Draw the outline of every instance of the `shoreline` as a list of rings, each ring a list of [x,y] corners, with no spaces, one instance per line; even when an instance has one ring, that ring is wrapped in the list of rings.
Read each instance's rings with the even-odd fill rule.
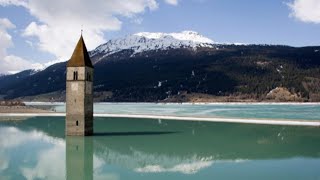
[[[25,105],[27,106],[0,106],[0,114],[3,113],[48,113],[53,112],[55,111],[51,111],[47,109],[43,109],[34,107],[29,105]]]
[[[250,119],[228,118],[222,118],[200,117],[196,117],[178,116],[174,116],[152,115],[144,115],[122,114],[109,114],[106,113],[102,114],[94,114],[94,117],[101,117],[122,118],[145,119],[171,120],[186,121],[197,121],[210,122],[233,123],[251,124],[272,125],[276,125],[299,126],[305,126],[320,127],[320,121],[316,120],[292,120],[270,119]],[[59,113],[52,112],[48,113],[0,113],[0,118],[3,117],[64,117],[67,115],[64,113]]]
[[[167,105],[165,104],[182,105],[320,105],[320,102],[194,102],[196,103],[188,102],[184,102],[180,103],[174,102],[96,102],[93,104],[154,104]],[[34,105],[65,105],[65,102],[24,102],[27,106]]]

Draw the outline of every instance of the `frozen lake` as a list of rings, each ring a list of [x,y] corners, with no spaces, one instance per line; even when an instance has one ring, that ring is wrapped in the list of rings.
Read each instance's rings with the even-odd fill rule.
[[[283,125],[265,125],[195,121],[175,121],[160,119],[154,119],[95,117],[94,122],[94,137],[65,137],[65,117],[6,117],[0,116],[0,179],[82,179],[138,179],[211,179],[259,179],[263,180],[276,179],[282,180],[309,179],[320,179],[320,127],[287,126]],[[319,121],[320,113],[318,104],[165,104],[143,103],[100,103],[95,105],[95,114],[106,114],[151,115],[185,117],[252,119],[280,119],[296,121],[300,120]],[[33,103],[32,105],[40,107],[51,108],[58,112],[65,112],[65,106],[62,102],[57,104],[45,103]]]
[[[134,103],[95,103],[94,108],[94,113],[101,114],[107,113],[112,114],[147,115],[158,115],[197,117],[227,118],[258,119],[276,119],[299,120],[320,120],[320,104],[316,104],[282,103],[278,104],[272,103],[257,103],[253,104],[239,103],[227,103],[205,104],[178,104]],[[26,103],[36,106],[51,106],[57,112],[65,112],[65,103],[57,103],[53,104],[49,103]]]

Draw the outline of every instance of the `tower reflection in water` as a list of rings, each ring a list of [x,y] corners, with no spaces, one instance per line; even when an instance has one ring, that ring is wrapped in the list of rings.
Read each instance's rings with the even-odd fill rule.
[[[92,137],[85,137],[67,136],[66,139],[66,179],[69,180],[92,180],[93,178],[93,141]]]

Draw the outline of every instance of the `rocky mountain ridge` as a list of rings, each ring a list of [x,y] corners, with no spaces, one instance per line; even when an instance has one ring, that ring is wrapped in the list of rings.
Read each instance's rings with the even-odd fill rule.
[[[261,45],[221,44],[194,32],[186,31],[181,33],[139,33],[129,36],[109,41],[89,53],[95,68],[94,88],[96,101],[129,102],[166,102],[207,101],[305,101],[320,102],[320,57],[319,46],[311,47],[296,47],[273,45]],[[35,73],[29,70],[14,75],[0,76],[0,97],[7,99],[19,98],[32,100],[37,99],[52,101],[64,101],[66,61],[54,64],[43,70]],[[277,94],[267,96],[269,92],[277,88],[286,89]]]

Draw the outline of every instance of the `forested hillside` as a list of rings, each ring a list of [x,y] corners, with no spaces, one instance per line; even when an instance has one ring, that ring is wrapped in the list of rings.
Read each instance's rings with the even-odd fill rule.
[[[249,99],[259,101],[272,100],[287,101],[320,101],[320,47],[307,47],[297,48],[286,46],[252,45],[217,45],[213,48],[202,47],[197,49],[185,48],[162,50],[154,50],[133,54],[128,50],[123,50],[108,56],[96,53],[91,53],[95,68],[94,87],[96,101],[138,102],[177,101],[191,101],[198,96],[206,97],[213,101],[222,97],[234,97],[235,101]],[[0,77],[0,93],[7,99],[36,96],[51,100],[62,100],[65,88],[65,63],[60,63],[51,66],[44,70],[31,75],[17,78],[13,75]],[[279,91],[271,91],[280,86],[284,92],[278,94],[271,94]],[[289,98],[280,96],[290,96]]]

